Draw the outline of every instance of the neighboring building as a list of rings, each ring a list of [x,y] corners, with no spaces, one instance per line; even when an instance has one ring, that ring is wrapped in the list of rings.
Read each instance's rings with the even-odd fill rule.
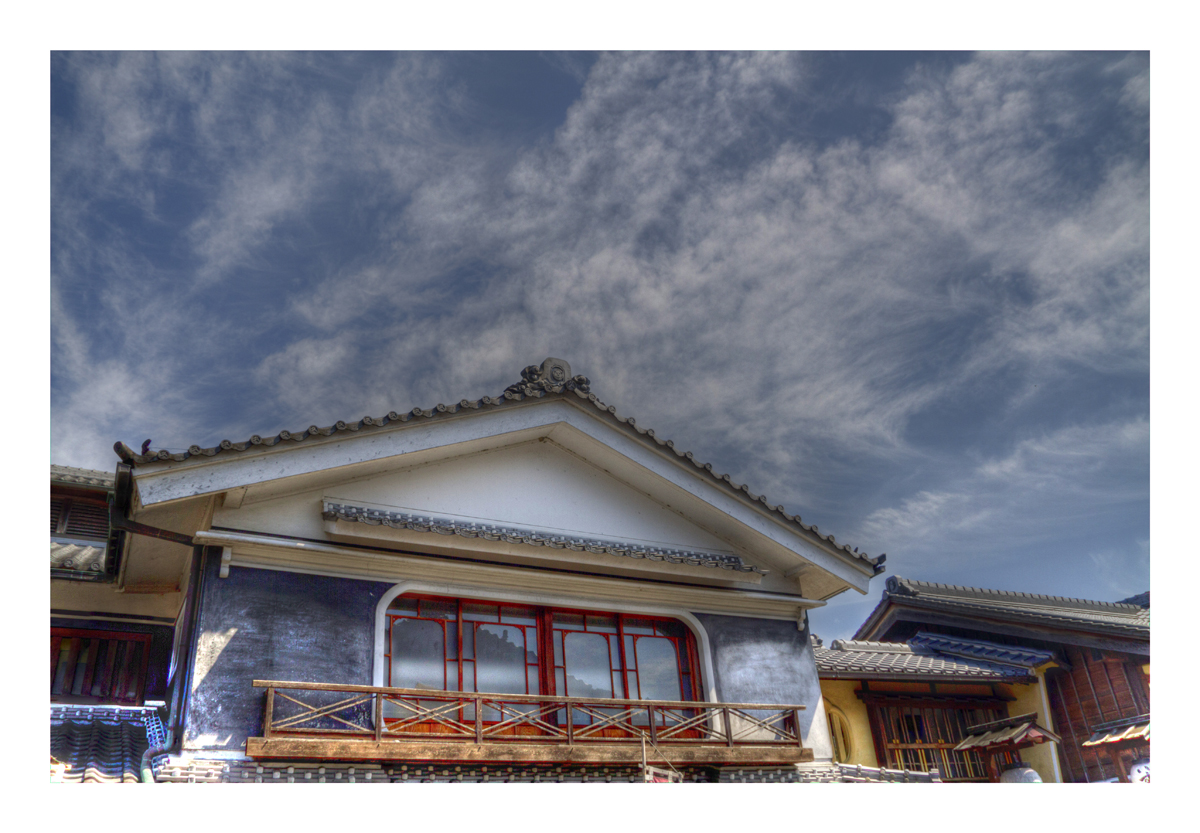
[[[131,782],[141,778],[142,754],[154,743],[162,743],[162,730],[155,704],[165,699],[176,611],[170,599],[163,605],[162,594],[119,593],[117,558],[122,533],[109,530],[109,502],[113,488],[113,475],[103,472],[60,466],[50,466],[50,571],[51,583],[50,707],[52,780],[67,782]]]
[[[169,755],[156,763],[159,780],[624,780],[641,778],[643,762],[690,780],[919,780],[923,777],[835,767],[806,612],[845,590],[864,592],[883,565],[801,521],[601,402],[562,360],[547,359],[500,395],[201,449],[136,453],[119,443],[113,517],[124,541],[111,560],[114,590],[143,601],[138,614],[176,625],[176,667],[167,688],[146,686],[166,701]],[[121,604],[106,596],[89,610],[117,610]]]
[[[1053,650],[1008,647],[996,643],[918,632],[906,642],[835,641],[827,648],[814,636],[814,649],[835,760],[849,764],[927,772],[936,769],[944,781],[995,781],[984,748],[958,749],[972,733],[970,728],[1028,714],[1042,728],[1051,723],[1041,680],[1046,670],[1055,666]],[[996,764],[1002,769],[1024,763],[1034,768],[1045,782],[1060,781],[1052,742],[998,753]]]
[[[964,657],[969,654],[954,646],[979,641],[993,644],[994,652],[970,654],[989,663],[1028,660],[1047,653],[1053,658],[1053,665],[1028,665],[1038,695],[1023,695],[1014,687],[1008,716],[1035,712],[1042,726],[1062,741],[1036,746],[1021,753],[1046,779],[1052,762],[1063,782],[1127,780],[1133,763],[1149,759],[1150,669],[1150,633],[1149,592],[1116,603],[946,585],[893,577],[888,580],[880,603],[859,629],[854,639],[907,644],[915,649]],[[889,745],[896,745],[899,730],[882,730],[877,723],[873,728],[875,748],[893,760]],[[828,662],[818,653],[826,698],[833,702],[825,671]],[[948,693],[938,684],[938,694]]]

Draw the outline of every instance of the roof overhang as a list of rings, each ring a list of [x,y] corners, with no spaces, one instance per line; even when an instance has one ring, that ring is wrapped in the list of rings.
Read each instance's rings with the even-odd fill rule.
[[[700,468],[631,424],[618,423],[586,398],[566,396],[504,402],[500,407],[442,414],[436,419],[398,422],[364,431],[308,437],[303,443],[263,445],[235,453],[140,462],[133,471],[136,493],[134,514],[228,494],[235,500],[283,496],[350,479],[421,466],[540,439],[547,440],[588,462],[743,552],[753,554],[754,562],[798,580],[803,596],[822,600],[850,588],[864,594],[875,571],[872,564],[786,517],[776,508]]]

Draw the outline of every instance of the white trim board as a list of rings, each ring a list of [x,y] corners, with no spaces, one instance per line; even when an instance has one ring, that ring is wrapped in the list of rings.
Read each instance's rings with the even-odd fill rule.
[[[402,581],[434,581],[507,591],[568,595],[589,600],[589,606],[631,602],[643,609],[649,606],[664,606],[696,612],[796,621],[801,628],[806,609],[824,606],[825,602],[792,595],[728,588],[716,588],[614,578],[436,558],[408,554],[359,550],[325,544],[241,533],[205,531],[197,534],[197,543],[224,547],[221,570],[226,576],[232,567],[267,569],[391,583]]]

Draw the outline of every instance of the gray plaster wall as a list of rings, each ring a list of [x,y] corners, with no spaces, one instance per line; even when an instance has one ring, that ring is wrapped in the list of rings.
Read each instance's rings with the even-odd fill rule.
[[[372,681],[375,607],[392,584],[234,567],[224,579],[217,576],[219,558],[209,557],[206,569],[190,701],[187,712],[184,748],[191,751],[244,752],[245,738],[261,735],[265,691],[251,687],[253,679],[371,685]]]
[[[808,707],[799,716],[805,745],[813,749],[815,760],[830,759],[832,752],[817,672],[806,619],[804,630],[798,629],[795,622],[695,613],[696,617],[706,629],[711,647],[717,697],[723,702],[801,704]]]

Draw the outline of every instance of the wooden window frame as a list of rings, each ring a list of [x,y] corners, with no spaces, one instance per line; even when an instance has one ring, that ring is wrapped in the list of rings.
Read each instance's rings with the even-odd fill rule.
[[[970,725],[1001,719],[1008,716],[1007,701],[999,699],[942,697],[913,695],[888,697],[886,693],[870,691],[863,699],[867,706],[880,767],[927,772],[936,766],[944,781],[988,781],[988,770],[983,757],[976,751],[955,752],[954,748],[965,736],[965,728]],[[997,764],[1015,762],[1015,758],[1008,753],[997,757]]]
[[[51,703],[100,705],[143,705],[152,641],[150,634],[51,627]],[[85,649],[88,658],[80,670],[79,658]],[[56,687],[60,666],[62,670],[62,682]],[[132,697],[126,696],[132,686],[135,692]],[[105,658],[102,665],[98,660],[102,654]]]

